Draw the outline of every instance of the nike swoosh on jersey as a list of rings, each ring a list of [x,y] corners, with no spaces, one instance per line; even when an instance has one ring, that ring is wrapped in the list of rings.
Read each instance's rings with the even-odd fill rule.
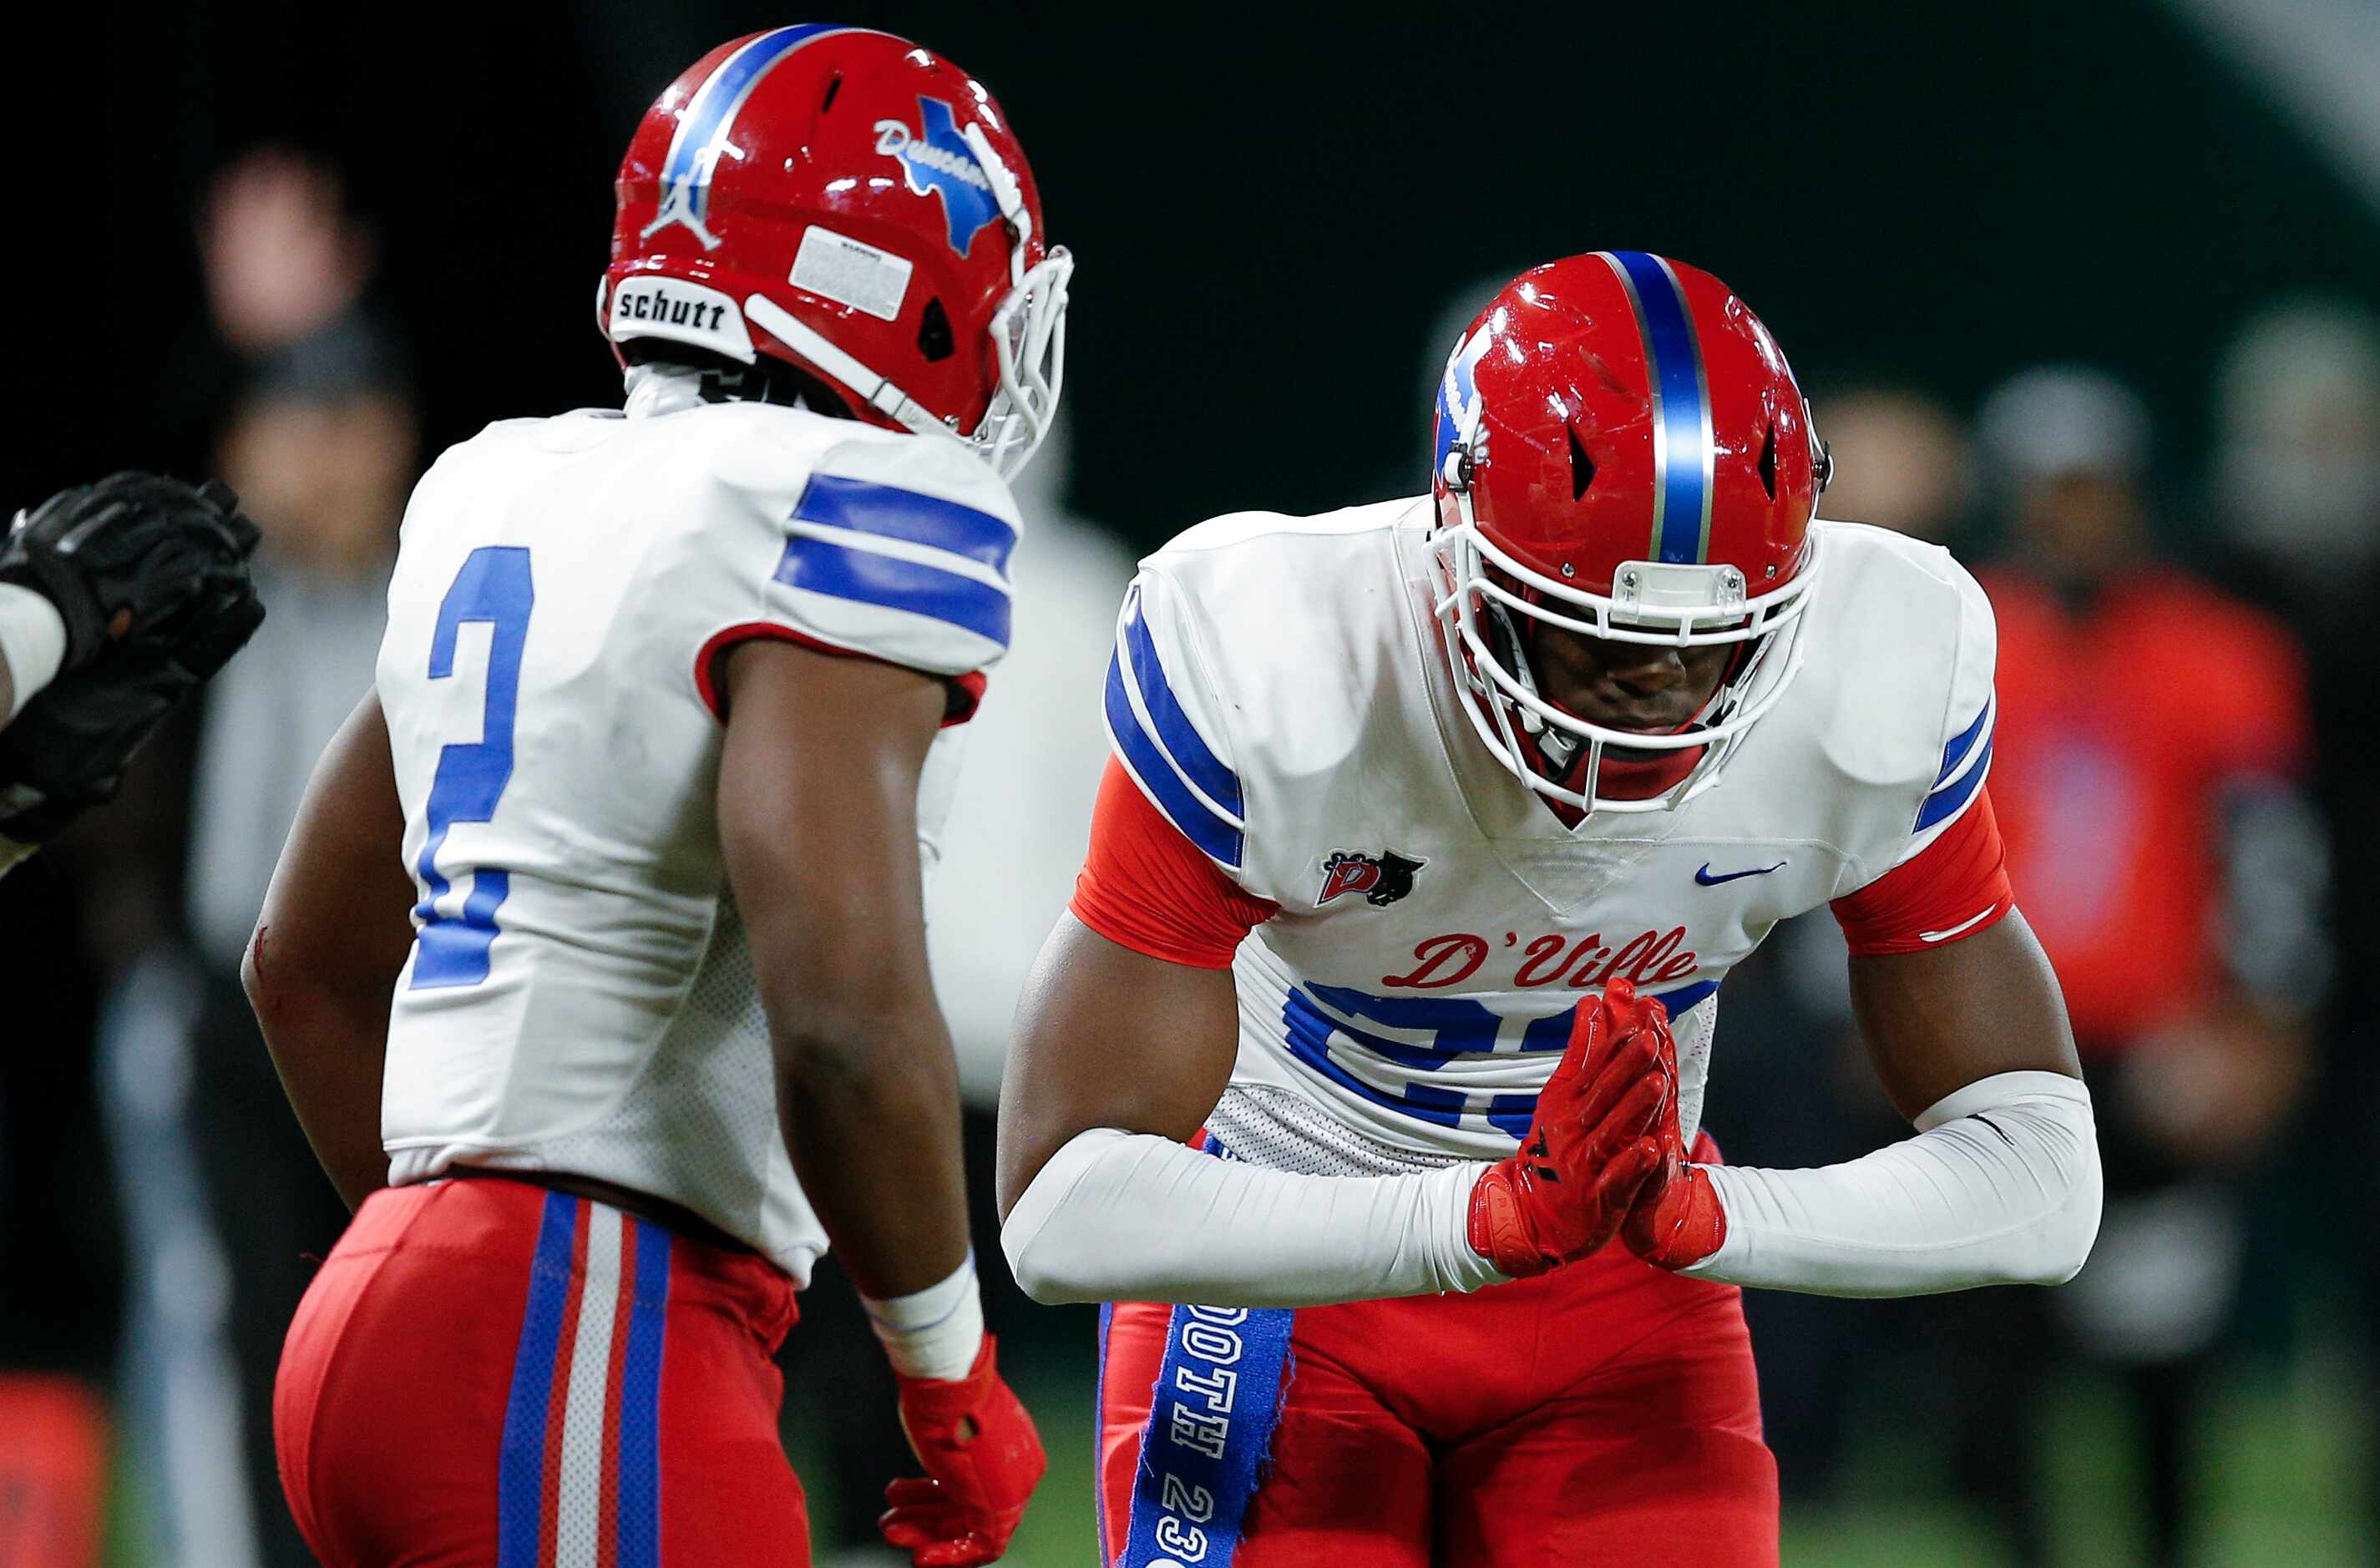
[[[1922,942],[1932,943],[1949,940],[1972,929],[1989,917],[1997,910],[1998,905],[1996,901],[1970,918],[1946,930],[1932,931],[1922,931],[1917,934]]]
[[[1714,886],[1742,878],[1764,875],[1781,869],[1788,862],[1780,861],[1775,865],[1764,868],[1757,868],[1713,875],[1709,863],[1706,862],[1695,873],[1694,880],[1701,886]]]

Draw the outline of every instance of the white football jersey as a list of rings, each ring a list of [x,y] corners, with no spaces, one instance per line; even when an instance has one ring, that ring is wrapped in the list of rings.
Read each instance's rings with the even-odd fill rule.
[[[1307,518],[1245,513],[1204,523],[1148,559],[1124,604],[1105,706],[1116,754],[1152,802],[1239,886],[1281,909],[1240,944],[1234,963],[1242,1036],[1232,1084],[1209,1125],[1238,1155],[1279,1167],[1346,1173],[1512,1153],[1563,1049],[1578,999],[1617,975],[1666,1000],[1676,1021],[1687,1136],[1700,1122],[1718,982],[1781,920],[1864,887],[1930,844],[1975,800],[1989,764],[1995,626],[1982,590],[1943,550],[1871,527],[1821,522],[1812,528],[1820,576],[1806,617],[1799,677],[1729,760],[1717,784],[1674,811],[1594,815],[1570,829],[1482,748],[1459,704],[1432,617],[1427,502],[1402,500]]]
[[[766,1022],[720,848],[714,800],[723,730],[712,681],[719,651],[764,636],[864,653],[954,679],[954,700],[1009,640],[1007,563],[1019,526],[1011,496],[989,467],[956,444],[890,432],[789,407],[677,398],[677,407],[501,422],[444,454],[419,484],[407,514],[376,676],[406,819],[404,858],[420,891],[415,947],[395,992],[384,1086],[383,1131],[395,1184],[422,1181],[457,1165],[582,1173],[682,1204],[805,1281],[827,1241],[796,1184],[779,1133]],[[953,789],[962,727],[946,727],[929,754],[918,810],[928,865]]]

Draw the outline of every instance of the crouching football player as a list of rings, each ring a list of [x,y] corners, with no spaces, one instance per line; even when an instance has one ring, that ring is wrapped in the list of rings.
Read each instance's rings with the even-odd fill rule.
[[[954,789],[958,742],[1011,628],[1008,564],[1019,525],[1007,485],[1054,413],[1069,258],[1047,245],[1023,151],[986,91],[950,63],[880,31],[797,25],[722,44],[677,79],[649,112],[626,152],[600,320],[627,370],[627,407],[498,423],[439,458],[408,505],[375,687],[319,766],[249,951],[249,991],[298,1116],[357,1217],[298,1309],[278,1374],[275,1432],[286,1496],[310,1545],[331,1565],[801,1564],[809,1561],[802,1492],[779,1447],[773,1351],[830,1237],[865,1296],[901,1381],[901,1417],[928,1475],[892,1482],[883,1532],[920,1565],[985,1563],[1002,1553],[1044,1465],[1034,1427],[997,1371],[967,1246],[953,1060],[927,973],[919,880]]]
[[[1877,529],[1813,520],[1828,462],[1785,359],[1745,304],[1708,273],[1648,254],[1612,251],[1559,261],[1515,279],[1463,335],[1442,380],[1431,496],[1303,518],[1250,513],[1204,523],[1148,560],[1123,609],[1105,705],[1114,747],[1077,893],[1028,986],[1002,1110],[1003,1242],[1021,1283],[1040,1300],[1103,1301],[1099,1522],[1109,1564],[1371,1565],[1776,1562],[1777,1496],[1737,1286],[1878,1296],[2070,1278],[2095,1237],[2101,1190],[2093,1124],[2055,976],[2013,904],[1985,783],[1992,751],[1994,625],[1985,596],[1945,552]],[[1730,1169],[1699,1130],[1719,981],[1779,920],[1827,904],[1848,932],[1855,1007],[1880,1080],[1916,1134],[1864,1158],[1819,1170]]]

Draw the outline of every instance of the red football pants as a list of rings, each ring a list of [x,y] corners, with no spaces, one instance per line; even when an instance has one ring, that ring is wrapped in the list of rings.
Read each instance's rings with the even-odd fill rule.
[[[659,1563],[783,1568],[809,1562],[804,1495],[778,1441],[781,1380],[770,1357],[797,1316],[791,1279],[760,1258],[706,1246],[606,1206],[516,1181],[475,1177],[378,1192],[363,1206],[304,1296],[287,1336],[275,1389],[275,1435],[284,1489],[308,1543],[330,1568],[650,1568]]]
[[[1750,1342],[1736,1289],[1660,1271],[1615,1246],[1580,1264],[1477,1294],[1304,1308],[1293,1316],[1285,1390],[1233,1568],[1506,1568],[1691,1562],[1698,1568],[1772,1568],[1779,1561],[1779,1503],[1774,1459],[1763,1442]],[[1124,1550],[1129,1509],[1172,1309],[1160,1305],[1117,1305],[1107,1321],[1101,1367],[1100,1530],[1108,1563]]]

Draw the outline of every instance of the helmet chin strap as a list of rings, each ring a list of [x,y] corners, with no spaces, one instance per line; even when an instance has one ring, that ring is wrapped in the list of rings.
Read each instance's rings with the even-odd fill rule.
[[[744,309],[748,318],[860,398],[868,407],[913,432],[956,438],[953,432],[889,379],[880,375],[761,294],[753,294],[745,300]]]
[[[1547,722],[1534,708],[1519,703],[1517,716],[1522,727],[1560,774],[1568,774],[1582,746],[1581,738]],[[1488,609],[1499,638],[1507,648],[1512,673],[1531,697],[1546,701],[1535,678],[1532,662],[1507,607],[1500,602],[1489,601]]]

